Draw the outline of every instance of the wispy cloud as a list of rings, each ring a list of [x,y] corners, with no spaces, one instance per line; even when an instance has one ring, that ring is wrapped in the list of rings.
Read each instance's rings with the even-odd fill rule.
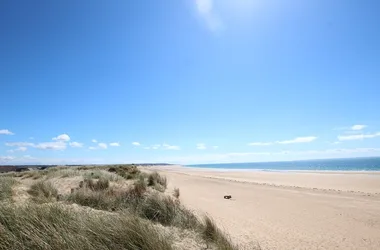
[[[307,137],[298,137],[294,139],[290,140],[280,141],[275,142],[277,143],[282,144],[286,144],[303,143],[308,143],[313,141],[317,139],[317,137],[313,136],[309,136]]]
[[[198,143],[196,146],[197,149],[199,150],[203,150],[207,149],[206,145],[203,143]]]
[[[106,143],[98,143],[98,147],[102,149],[107,149],[108,147]]]
[[[250,146],[268,146],[274,144],[271,142],[253,142],[248,144]]]
[[[93,144],[94,143],[95,143],[99,142],[95,139],[92,139]]]
[[[292,160],[320,159],[328,159],[346,157],[380,156],[380,148],[334,148],[336,149],[318,150],[290,151],[262,152],[233,152],[222,154],[199,154],[193,155],[173,156],[161,157],[157,159],[157,161],[178,164],[187,164],[210,163],[220,163],[243,162],[254,162]]]
[[[27,147],[20,147],[15,150],[16,151],[22,151],[23,152],[27,150]]]
[[[7,129],[1,129],[0,131],[0,135],[13,135],[15,134]]]
[[[76,148],[82,148],[83,147],[83,143],[75,142],[71,142],[70,145],[71,147]]]
[[[52,140],[57,141],[67,142],[71,140],[70,139],[69,135],[65,134],[62,134],[56,137],[52,138]]]
[[[213,149],[218,149],[220,147],[218,146],[213,146]]]
[[[13,147],[33,147],[34,145],[34,143],[24,142],[9,142],[5,143],[6,146]]]
[[[96,150],[98,148],[91,146],[90,145],[89,150]]]
[[[138,142],[132,142],[132,145],[136,146],[140,146],[142,145]]]
[[[112,142],[114,143],[110,143],[108,144],[112,147],[119,147],[120,145],[120,143],[118,142]]]
[[[44,150],[62,150],[66,149],[67,145],[64,141],[57,141],[55,142],[46,142],[35,144],[33,147]]]
[[[163,144],[162,147],[167,150],[180,150],[180,147],[175,145]]]
[[[254,142],[247,144],[250,146],[267,146],[275,144],[287,144],[304,143],[308,143],[316,140],[318,138],[315,136],[308,136],[306,137],[297,137],[293,139],[289,140],[278,141],[272,142]]]
[[[378,137],[380,136],[380,132],[376,132],[378,133],[370,134],[360,134],[346,135],[342,135],[338,136],[338,140],[341,141],[357,140],[361,140],[366,139]]]
[[[0,163],[5,163],[13,160],[14,158],[15,160],[15,157],[9,156],[0,156]]]
[[[351,130],[358,131],[358,130],[362,130],[368,126],[366,125],[353,125],[351,128]]]
[[[144,149],[149,150],[149,149],[158,150],[158,149],[165,150],[180,150],[181,148],[179,146],[167,144],[168,143],[163,143],[165,144],[160,145],[162,144],[156,144],[149,146],[145,146]],[[139,146],[141,145],[140,143]]]
[[[211,31],[217,31],[222,29],[223,27],[222,21],[220,19],[217,15],[215,11],[214,1],[212,0],[195,0],[196,9],[199,15],[203,20],[207,26]]]

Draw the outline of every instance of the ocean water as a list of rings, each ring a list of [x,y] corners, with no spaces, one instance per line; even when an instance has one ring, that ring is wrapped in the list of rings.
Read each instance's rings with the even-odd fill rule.
[[[291,170],[300,171],[380,171],[380,157],[372,157],[370,158],[360,158],[338,159],[314,160],[291,161],[281,162],[266,162],[244,163],[232,163],[210,164],[191,165],[187,165],[186,167],[197,168],[205,168],[225,170],[250,170],[273,171],[293,171]]]

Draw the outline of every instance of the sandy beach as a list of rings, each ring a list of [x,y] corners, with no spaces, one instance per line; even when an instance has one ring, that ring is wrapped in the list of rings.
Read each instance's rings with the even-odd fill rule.
[[[219,225],[229,233],[233,241],[239,244],[244,249],[249,249],[257,243],[264,249],[380,249],[380,173],[376,172],[275,172],[253,171],[220,171],[201,169],[194,169],[177,166],[153,167],[166,175],[169,181],[169,188],[179,187],[181,194],[180,199],[185,205],[201,214],[206,213],[212,216]],[[222,199],[225,194],[233,195],[231,200]]]

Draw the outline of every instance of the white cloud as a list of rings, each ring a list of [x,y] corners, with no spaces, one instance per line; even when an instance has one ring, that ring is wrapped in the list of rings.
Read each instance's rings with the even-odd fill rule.
[[[92,139],[93,144],[94,143],[95,143],[99,142],[95,139]]]
[[[98,143],[99,148],[105,149],[109,148],[108,147],[106,143]]]
[[[57,141],[61,141],[65,142],[70,141],[70,139],[69,135],[65,134],[62,134],[58,136],[53,138],[52,139],[52,140]]]
[[[156,159],[157,162],[164,162],[176,164],[192,164],[215,163],[261,162],[298,160],[317,159],[326,159],[356,157],[361,157],[380,156],[380,148],[334,148],[336,149],[320,150],[290,151],[260,152],[234,152],[223,154],[202,154],[194,155],[172,156],[162,156]]]
[[[203,150],[207,149],[206,145],[203,143],[198,143],[196,146],[197,149],[199,150]]]
[[[76,148],[82,148],[83,147],[83,143],[75,142],[71,142],[70,145],[71,147]]]
[[[294,139],[290,140],[281,141],[277,141],[276,143],[281,144],[286,144],[303,143],[308,143],[313,141],[317,139],[317,137],[313,136],[309,136],[307,137],[298,137]]]
[[[163,144],[162,147],[167,150],[180,150],[180,147],[178,146],[166,144]]]
[[[132,145],[136,146],[140,146],[142,145],[138,142],[132,142]]]
[[[219,17],[216,15],[214,5],[214,1],[212,0],[195,0],[196,9],[199,15],[203,20],[211,31],[217,31],[222,29],[223,25]]]
[[[22,151],[23,152],[27,150],[27,147],[20,147],[15,150],[16,151]]]
[[[119,147],[120,145],[121,144],[117,142],[113,142],[113,143],[108,144],[113,147]]]
[[[12,159],[16,159],[14,157],[10,156],[0,156],[0,163],[4,163],[14,160]]]
[[[342,135],[338,136],[338,140],[341,141],[356,140],[360,140],[372,138],[378,137],[380,136],[380,132],[376,132],[378,133],[370,134],[362,134],[346,135]]]
[[[250,146],[266,146],[274,144],[271,142],[253,142],[248,144]]]
[[[351,128],[351,130],[358,131],[356,130],[361,130],[367,127],[366,125],[353,125]]]
[[[247,144],[250,146],[267,146],[275,144],[286,144],[303,143],[308,143],[313,141],[317,139],[317,137],[313,136],[309,136],[307,137],[297,137],[291,140],[278,141],[274,142],[254,142]]]
[[[34,145],[34,143],[24,142],[9,142],[4,144],[7,146],[14,147],[33,147]]]
[[[213,146],[213,149],[218,149],[220,147],[218,146]]]
[[[62,150],[66,149],[66,143],[62,141],[58,141],[54,142],[49,142],[39,143],[33,146],[36,148],[46,150]]]
[[[0,132],[0,134],[5,135],[13,135],[15,134],[7,129],[1,129]]]
[[[157,149],[172,150],[180,150],[180,147],[175,145],[170,145],[165,143],[161,145],[160,144],[156,144],[149,146],[144,147],[144,149],[149,150],[147,149],[159,150]],[[133,145],[135,145],[134,143]],[[140,143],[139,145],[141,145]]]
[[[96,150],[98,148],[94,147],[92,147],[92,146],[88,148],[91,150]]]

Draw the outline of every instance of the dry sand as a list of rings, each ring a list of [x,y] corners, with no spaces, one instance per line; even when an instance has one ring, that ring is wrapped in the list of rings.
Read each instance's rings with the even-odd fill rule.
[[[180,199],[187,206],[201,213],[206,213],[212,216],[220,226],[228,231],[233,241],[249,249],[257,241],[263,249],[380,249],[380,173],[346,172],[270,172],[248,171],[218,171],[186,168],[178,166],[153,168],[163,172],[168,177],[170,188],[179,187],[181,195]],[[225,194],[231,194],[233,199],[229,200],[222,199]]]

